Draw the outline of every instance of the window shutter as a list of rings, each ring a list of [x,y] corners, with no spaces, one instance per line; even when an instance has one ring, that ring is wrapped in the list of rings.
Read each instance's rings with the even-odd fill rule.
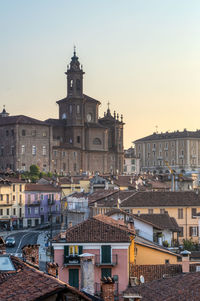
[[[197,236],[199,236],[199,227],[197,225]]]
[[[101,248],[102,253],[102,257],[101,260],[102,258],[102,263],[111,263],[111,246],[102,246],[102,250]]]
[[[64,257],[70,256],[69,255],[69,246],[64,246]]]
[[[193,228],[191,227],[189,227],[189,235],[192,236],[193,234]]]
[[[78,252],[80,256],[83,252],[83,246],[78,246],[78,250],[80,252]]]

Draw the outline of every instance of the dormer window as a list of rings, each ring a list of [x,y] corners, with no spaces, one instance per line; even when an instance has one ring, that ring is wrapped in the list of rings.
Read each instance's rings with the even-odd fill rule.
[[[73,86],[73,80],[71,78],[70,83],[70,87],[72,90]]]

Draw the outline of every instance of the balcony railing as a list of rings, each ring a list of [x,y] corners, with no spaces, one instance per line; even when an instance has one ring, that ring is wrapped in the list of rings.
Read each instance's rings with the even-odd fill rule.
[[[72,255],[68,256],[64,256],[64,265],[80,265],[80,257],[77,255]]]
[[[97,266],[106,265],[114,266],[118,264],[118,256],[119,255],[115,254],[111,256],[110,259],[111,260],[102,260],[101,256],[99,255],[95,255],[95,263]]]
[[[101,283],[95,283],[95,295],[101,297],[102,297],[102,294]],[[119,284],[120,283],[116,282],[113,284],[115,285],[114,290],[114,294],[115,300],[118,300],[119,290]]]

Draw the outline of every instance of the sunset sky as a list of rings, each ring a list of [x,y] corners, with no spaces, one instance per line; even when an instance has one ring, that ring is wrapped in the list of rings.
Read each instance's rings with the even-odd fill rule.
[[[71,1],[67,0],[0,0],[0,110],[5,103],[8,112],[12,115],[22,114],[43,120],[58,117],[58,107],[55,101],[66,96],[66,79],[65,72],[73,52],[73,46],[76,45],[77,54],[85,72],[84,79],[84,93],[101,101],[100,116],[106,109],[109,100],[112,113],[115,109],[120,115],[124,114],[125,130],[125,147],[131,147],[132,141],[153,133],[158,125],[158,132],[188,129],[193,130],[200,129],[200,0],[75,0]]]

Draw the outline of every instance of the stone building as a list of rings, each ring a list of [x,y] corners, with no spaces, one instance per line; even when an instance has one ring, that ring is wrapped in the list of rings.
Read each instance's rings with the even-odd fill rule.
[[[14,170],[29,170],[31,164],[36,164],[44,171],[55,171],[60,174],[68,174],[75,175],[83,172],[118,173],[123,173],[123,115],[119,119],[119,114],[111,114],[109,107],[103,118],[99,118],[99,101],[84,94],[83,91],[83,77],[84,73],[74,50],[74,54],[69,65],[66,73],[67,77],[67,96],[63,99],[57,101],[59,108],[59,118],[42,121],[21,115],[17,116],[10,116],[4,109],[0,116],[0,168],[4,169],[8,167]]]
[[[134,141],[135,144],[136,154],[140,159],[140,165],[142,171],[147,171],[163,173],[164,172],[169,172],[168,164],[174,171],[183,173],[186,172],[199,172],[200,168],[200,130],[194,131],[187,131],[186,128],[183,132],[179,131],[162,133],[154,133],[151,135]]]

